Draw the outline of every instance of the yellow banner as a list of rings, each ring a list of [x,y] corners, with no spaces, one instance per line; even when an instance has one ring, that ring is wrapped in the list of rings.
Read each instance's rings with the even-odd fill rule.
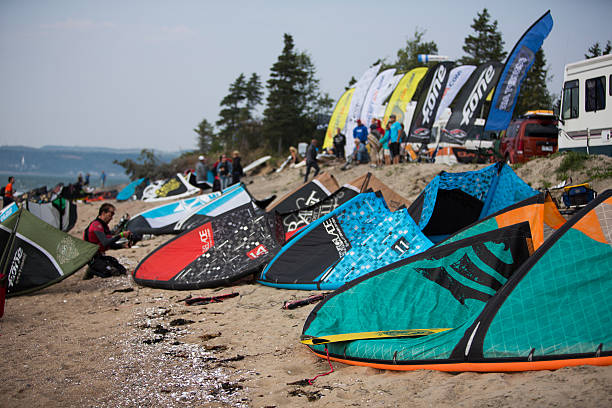
[[[345,126],[351,103],[351,101],[355,88],[351,88],[343,94],[338,101],[330,119],[327,129],[323,144],[323,149],[325,149],[333,147],[333,137],[336,133],[337,128],[343,129]]]
[[[420,67],[411,70],[401,79],[391,96],[386,108],[383,123],[383,127],[387,122],[390,116],[393,112],[396,116],[397,122],[403,123],[407,105],[411,100],[415,92],[420,81],[425,75],[427,71],[427,67]]]

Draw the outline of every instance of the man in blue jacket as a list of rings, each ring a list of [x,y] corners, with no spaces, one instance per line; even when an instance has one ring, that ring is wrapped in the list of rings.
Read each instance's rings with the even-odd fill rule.
[[[367,142],[367,137],[369,132],[367,126],[363,125],[360,119],[358,119],[357,122],[357,127],[354,128],[353,133],[353,138],[355,139],[359,139],[361,143],[365,146]]]

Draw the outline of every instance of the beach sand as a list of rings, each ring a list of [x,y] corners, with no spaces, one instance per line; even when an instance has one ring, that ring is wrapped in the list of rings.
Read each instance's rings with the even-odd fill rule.
[[[394,372],[333,363],[334,373],[319,378],[310,386],[301,381],[329,371],[328,362],[313,355],[298,341],[304,322],[314,304],[292,310],[282,310],[283,301],[304,298],[316,292],[281,290],[259,285],[249,278],[223,288],[188,291],[172,291],[140,287],[128,276],[82,280],[84,268],[60,283],[30,295],[7,299],[5,316],[0,321],[0,407],[226,407],[230,406],[259,407],[521,407],[595,407],[612,406],[612,367],[581,366],[556,370],[518,373],[445,373],[433,371]],[[406,164],[376,170],[362,165],[342,172],[337,165],[321,167],[333,174],[341,185],[369,171],[410,200],[414,200],[426,184],[440,171],[464,171],[482,167],[474,165],[448,166],[428,164]],[[281,195],[299,185],[303,177],[298,169],[287,169],[281,173],[251,176],[244,180],[255,197],[260,199],[272,194]],[[559,181],[552,172],[557,159],[535,161],[520,167],[516,172],[534,187],[543,182],[555,184]],[[137,247],[110,252],[131,271],[153,249],[168,240],[169,235],[138,242]],[[78,203],[79,222],[70,234],[78,236],[96,215],[100,204]],[[235,292],[238,296],[203,306],[188,306],[181,300],[189,296],[209,296]],[[117,213],[113,225],[124,212],[133,215],[156,204],[127,202],[116,203]],[[593,185],[599,191],[612,187],[611,179],[599,179]],[[595,165],[610,169],[612,158],[602,158]]]

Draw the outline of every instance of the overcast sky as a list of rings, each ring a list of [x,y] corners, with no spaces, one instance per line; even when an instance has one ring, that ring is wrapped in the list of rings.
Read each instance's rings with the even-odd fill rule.
[[[291,33],[298,49],[309,53],[316,67],[322,90],[337,100],[352,75],[358,78],[378,57],[394,62],[398,50],[412,37],[416,27],[427,30],[424,40],[437,42],[440,54],[458,58],[463,56],[462,45],[476,14],[485,7],[498,23],[508,52],[528,27],[547,10],[551,9],[555,27],[543,46],[552,77],[549,90],[558,94],[562,84],[564,64],[582,59],[589,46],[598,41],[603,44],[612,39],[612,0],[554,1],[513,0],[509,1],[389,1],[385,2],[317,0],[303,1],[184,1],[124,0],[120,1],[60,0],[0,0],[0,145],[23,145],[37,147],[49,144],[127,148],[151,148],[171,151],[196,148],[196,135],[193,130],[203,118],[213,123],[218,119],[219,103],[239,73],[260,75],[264,83],[283,46],[283,33]]]

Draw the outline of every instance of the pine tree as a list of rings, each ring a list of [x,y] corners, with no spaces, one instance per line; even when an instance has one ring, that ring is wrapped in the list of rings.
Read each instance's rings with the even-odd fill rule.
[[[513,116],[516,117],[523,114],[529,110],[539,110],[537,109],[549,110],[553,109],[552,102],[552,98],[547,88],[548,74],[548,70],[546,67],[546,61],[544,52],[541,48],[535,55],[534,62],[521,85],[520,92],[514,112]]]
[[[213,126],[205,119],[203,119],[198,126],[194,131],[198,134],[197,139],[197,145],[198,151],[206,155],[209,151],[214,150],[213,147],[219,148],[217,138],[214,132]]]
[[[464,40],[464,45],[462,48],[467,55],[458,60],[463,64],[478,65],[490,61],[504,62],[507,54],[504,50],[504,42],[501,34],[498,30],[498,24],[497,20],[490,24],[490,15],[485,7],[482,12],[478,13],[471,26],[476,35],[468,35]]]
[[[606,46],[602,52],[599,42],[594,43],[588,50],[588,54],[584,54],[586,60],[587,59],[588,59],[596,57],[603,55],[609,55],[612,50],[612,45],[610,41],[611,40],[608,40]]]
[[[262,85],[259,76],[253,72],[247,83],[244,90],[245,102],[245,116],[247,120],[254,120],[254,112],[256,107],[261,104],[263,95]]]
[[[406,72],[414,68],[421,66],[426,65],[418,61],[418,54],[429,54],[438,55],[438,49],[437,44],[433,41],[423,42],[423,38],[427,30],[420,30],[417,28],[412,39],[407,40],[405,47],[397,51],[397,59],[395,63],[392,67],[394,67],[400,72]]]
[[[319,82],[315,76],[316,70],[308,54],[303,52],[296,52],[292,35],[284,34],[284,47],[281,54],[271,68],[270,78],[267,82],[268,95],[266,108],[264,112],[264,132],[270,147],[277,147],[279,155],[287,147],[300,141],[308,141],[314,134],[316,126],[316,115],[321,108],[321,103],[325,101],[319,94]]]
[[[225,96],[219,104],[222,108],[219,114],[220,118],[215,124],[220,128],[218,135],[226,149],[231,149],[233,142],[237,137],[237,131],[244,114],[241,105],[245,98],[245,90],[246,86],[245,77],[242,72],[230,86],[228,95]]]

